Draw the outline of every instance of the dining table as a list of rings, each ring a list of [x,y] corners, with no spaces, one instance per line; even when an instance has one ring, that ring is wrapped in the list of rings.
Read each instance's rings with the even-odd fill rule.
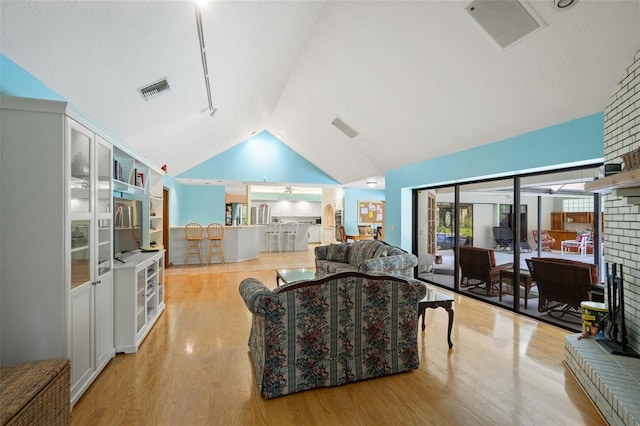
[[[348,241],[350,239],[354,241],[363,240],[370,240],[374,239],[374,235],[372,234],[363,234],[349,235],[347,234],[346,236]]]

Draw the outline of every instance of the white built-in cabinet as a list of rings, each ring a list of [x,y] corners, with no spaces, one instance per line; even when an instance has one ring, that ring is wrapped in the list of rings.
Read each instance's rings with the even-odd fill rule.
[[[164,309],[164,251],[160,250],[156,252],[140,252],[127,255],[122,257],[123,262],[115,265],[115,287],[114,291],[115,307],[115,347],[117,352],[135,353],[142,342],[153,326]]]
[[[275,201],[266,201],[254,200],[252,205],[257,206],[261,204],[266,204],[270,206],[271,210],[271,217],[321,217],[321,202],[300,200],[294,201],[285,200]]]
[[[1,278],[0,365],[5,366],[46,359],[66,358],[71,360],[71,405],[75,403],[115,354],[113,339],[112,180],[112,145],[93,131],[74,120],[75,114],[66,102],[49,101],[8,97],[0,97],[1,150],[0,163],[1,206],[0,225]]]
[[[133,155],[121,148],[114,147],[113,160],[114,177],[113,184],[113,190],[117,197],[142,201],[142,222],[140,226],[140,248],[163,249],[163,179],[164,173],[151,167],[137,159]],[[132,233],[132,228],[124,227],[116,225],[116,233]]]

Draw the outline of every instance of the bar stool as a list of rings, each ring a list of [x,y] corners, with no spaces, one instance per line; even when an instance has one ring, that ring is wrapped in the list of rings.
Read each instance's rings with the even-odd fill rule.
[[[279,224],[277,225],[270,225],[274,227],[266,231],[267,241],[268,247],[268,251],[271,253],[274,240],[277,244],[278,252],[282,251],[281,250],[280,239],[280,226]]]
[[[219,223],[210,223],[207,228],[207,233],[209,241],[209,248],[208,252],[207,265],[211,264],[210,263],[211,256],[219,256],[223,265],[225,263],[224,258],[224,253],[222,244],[222,240],[224,237],[224,227]]]
[[[298,224],[297,223],[293,224],[288,224],[287,227],[288,227],[284,232],[284,239],[285,251],[297,251],[297,234]],[[291,250],[288,248],[291,247]]]
[[[201,225],[197,223],[190,223],[185,226],[185,237],[187,244],[185,255],[185,261],[184,263],[187,267],[189,257],[197,255],[198,256],[200,265],[202,264],[200,243],[202,238],[203,229]]]

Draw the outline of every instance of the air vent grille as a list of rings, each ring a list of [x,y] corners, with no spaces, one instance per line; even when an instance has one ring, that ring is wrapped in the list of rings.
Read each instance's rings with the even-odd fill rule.
[[[166,91],[171,89],[168,82],[166,77],[162,79],[148,85],[138,89],[139,92],[145,101],[147,101],[152,98],[157,96]]]
[[[358,134],[358,133],[343,121],[339,118],[337,118],[332,121],[333,125],[348,137],[352,139],[359,135]]]
[[[533,16],[529,12],[520,1],[514,0],[474,0],[465,8],[470,15],[495,41],[503,49],[542,27],[543,22],[538,20]]]

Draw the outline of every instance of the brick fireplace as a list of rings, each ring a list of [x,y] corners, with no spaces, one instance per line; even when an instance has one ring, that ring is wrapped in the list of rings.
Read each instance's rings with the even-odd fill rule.
[[[599,192],[607,193],[602,198],[605,216],[604,230],[605,240],[605,260],[610,264],[622,265],[624,272],[624,305],[628,347],[640,354],[640,169],[619,174],[593,183]],[[577,339],[577,335],[567,336],[565,347],[565,362],[608,422],[613,425],[640,425],[640,359],[612,355],[593,339]],[[616,87],[604,112],[604,163],[623,163],[623,155],[640,147],[640,52],[638,50]]]
[[[605,258],[607,262],[623,265],[625,272],[625,315],[630,347],[640,353],[640,205],[631,197],[616,196],[615,191],[603,197],[606,222],[605,227]],[[604,146],[605,163],[622,163],[622,155],[640,147],[640,51],[639,51],[615,90],[605,111]],[[640,181],[635,190],[640,196]]]

